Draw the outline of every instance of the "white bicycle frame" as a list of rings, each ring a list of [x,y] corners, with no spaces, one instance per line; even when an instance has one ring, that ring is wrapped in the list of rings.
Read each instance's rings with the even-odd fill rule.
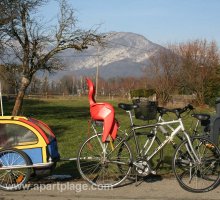
[[[153,153],[147,157],[147,160],[150,160],[158,151],[164,147],[167,143],[172,142],[173,139],[179,131],[182,131],[185,137],[188,142],[186,145],[187,150],[194,162],[196,162],[200,163],[200,161],[197,155],[196,154],[191,142],[189,135],[186,132],[183,124],[181,118],[177,119],[179,120],[173,120],[173,121],[157,123],[156,127],[157,126],[162,126],[166,125],[175,124],[179,123],[179,127],[178,125],[171,133],[170,136],[166,136],[166,138],[160,146],[156,149],[155,149]]]
[[[136,126],[134,126],[132,115],[131,111],[126,111],[129,115],[130,120],[131,124],[131,130],[133,133],[136,145],[136,149],[139,155],[143,151],[140,151],[138,143],[136,138],[135,131],[139,129],[150,128],[150,127],[154,128],[154,137],[151,142],[151,144],[150,144],[145,152],[146,155],[153,144],[156,137],[157,129],[158,127],[163,133],[167,133],[167,132],[164,127],[167,127],[172,131],[169,136],[166,136],[166,139],[162,142],[160,146],[155,149],[151,155],[148,155],[147,160],[149,160],[159,151],[168,143],[173,141],[174,137],[178,134],[179,131],[182,131],[188,143],[186,143],[186,147],[188,151],[194,162],[198,162],[199,163],[201,162],[197,155],[196,154],[189,136],[185,130],[184,125],[181,118],[180,118],[176,120],[168,121],[164,121],[162,117],[160,115],[157,122],[158,123],[148,125]],[[174,128],[170,125],[173,124],[180,124],[175,128]],[[147,143],[145,143],[144,147],[148,146],[147,145]]]

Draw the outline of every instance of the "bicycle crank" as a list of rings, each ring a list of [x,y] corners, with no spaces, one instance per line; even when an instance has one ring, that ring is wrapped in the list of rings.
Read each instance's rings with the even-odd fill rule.
[[[150,174],[156,174],[156,172],[152,170],[149,163],[145,160],[139,160],[133,163],[133,165],[137,167],[135,168],[139,176],[146,176]]]

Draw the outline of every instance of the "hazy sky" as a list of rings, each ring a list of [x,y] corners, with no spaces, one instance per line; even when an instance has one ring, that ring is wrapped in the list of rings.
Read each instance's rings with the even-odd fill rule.
[[[76,15],[79,21],[78,25],[83,28],[90,28],[96,25],[101,24],[99,31],[102,32],[117,31],[132,32],[143,35],[148,39],[156,43],[162,44],[178,42],[182,42],[194,39],[200,39],[215,40],[220,48],[220,0],[68,0],[76,11]],[[42,9],[43,16],[48,19],[56,16],[58,4],[54,1]]]

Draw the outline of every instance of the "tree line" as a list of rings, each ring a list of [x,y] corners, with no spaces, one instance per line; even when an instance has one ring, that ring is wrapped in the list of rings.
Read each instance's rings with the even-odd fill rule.
[[[220,56],[218,47],[215,41],[208,42],[208,41],[204,39],[202,40],[195,40],[183,43],[171,45],[167,47],[168,51],[163,50],[156,55],[150,58],[151,64],[149,68],[147,68],[147,73],[152,75],[149,81],[153,86],[161,103],[166,103],[170,98],[171,94],[194,94],[196,98],[196,103],[202,105],[206,103],[210,104],[214,102],[216,97],[220,95]]]

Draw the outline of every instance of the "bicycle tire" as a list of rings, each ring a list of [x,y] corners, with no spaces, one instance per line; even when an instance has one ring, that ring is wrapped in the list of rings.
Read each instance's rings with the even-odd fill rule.
[[[97,134],[99,135],[94,135],[87,139],[81,146],[78,153],[77,160],[77,167],[80,174],[82,178],[94,186],[101,188],[115,187],[119,185],[127,178],[130,173],[131,169],[132,156],[131,151],[128,144],[119,137],[116,138],[113,143],[114,147],[113,148],[109,142],[102,143],[105,145],[107,154],[105,155],[101,146],[101,141],[102,134]]]
[[[31,168],[21,168],[17,169],[4,169],[6,170],[1,169],[0,172],[0,189],[8,191],[21,190],[22,190],[29,179],[31,174]],[[22,151],[17,149],[12,148],[10,149],[1,149],[0,152],[0,168],[3,167],[9,166],[22,165],[26,166],[27,165],[31,165],[32,163],[30,159],[27,155],[27,154]]]
[[[184,140],[177,148],[174,155],[172,165],[174,173],[180,186],[187,191],[199,193],[203,192],[207,192],[213,189],[219,185],[220,179],[220,152],[217,146],[212,142],[208,138],[198,136],[191,138],[192,145],[201,163],[196,163],[192,158],[188,150],[187,151],[188,145],[188,141]]]
[[[156,136],[155,140],[154,140],[153,144],[148,151],[149,152],[142,152],[149,147],[146,146],[149,145],[151,143],[151,139],[152,141],[154,135],[152,133],[146,132],[138,132],[137,131],[136,136],[139,146],[141,152],[141,156],[137,155],[136,156],[140,157],[137,159],[146,159],[149,154],[150,156],[152,152],[161,145],[160,139]],[[156,171],[158,170],[163,162],[163,149],[162,149],[158,152],[148,161],[150,165],[151,169],[151,170]],[[133,145],[130,145],[129,141],[134,141],[134,137],[133,135],[129,137],[127,141],[131,147]],[[145,149],[144,147],[145,144]],[[135,149],[135,146],[134,147]]]

